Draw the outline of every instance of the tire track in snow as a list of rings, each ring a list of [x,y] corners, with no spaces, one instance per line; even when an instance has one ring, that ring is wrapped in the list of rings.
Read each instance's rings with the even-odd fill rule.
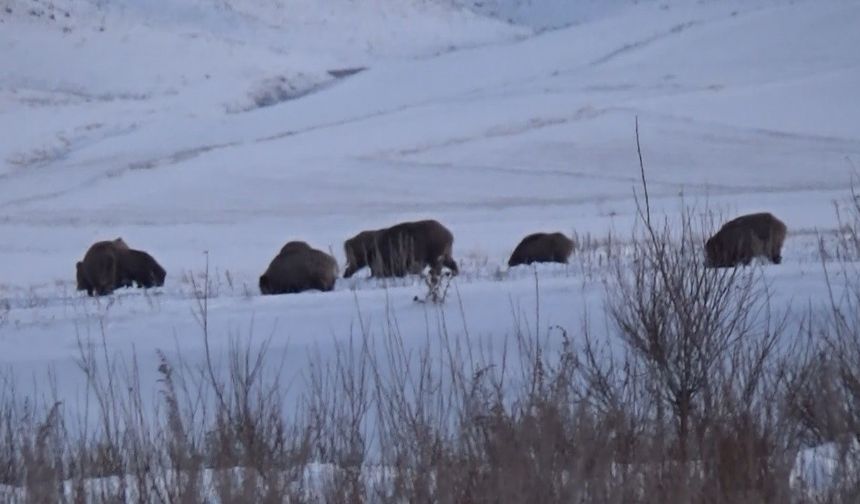
[[[500,86],[486,86],[458,93],[452,96],[426,100],[334,121],[313,125],[303,128],[276,133],[245,142],[241,141],[199,145],[190,147],[153,158],[131,161],[126,168],[132,169],[165,167],[189,160],[208,152],[255,143],[262,143],[362,122],[368,120],[395,114],[432,104],[440,103],[455,102]],[[590,62],[586,67],[599,65],[627,53],[646,47],[659,40],[678,34],[691,27],[702,24],[702,21],[690,21],[673,26],[668,30],[644,39],[628,43]],[[54,198],[74,190],[74,187],[48,194],[36,195],[30,197],[4,202],[0,207]],[[105,172],[101,178],[110,178],[120,176],[126,170],[121,168]],[[513,83],[504,83],[501,88],[518,85],[538,78],[533,77]],[[582,71],[581,67],[571,71]],[[530,36],[522,40],[530,40]],[[88,180],[89,184],[95,180]],[[515,43],[523,41],[518,39]],[[66,154],[70,154],[71,148]]]
[[[608,113],[612,109],[595,109],[591,107],[581,107],[574,115],[545,118],[535,117],[525,122],[516,124],[495,126],[478,135],[471,135],[451,138],[440,142],[398,150],[395,154],[401,156],[406,156],[418,154],[432,150],[471,143],[471,142],[503,137],[514,136],[533,131],[557,126],[586,119],[593,119]]]
[[[832,149],[843,152],[860,154],[860,138],[844,137],[782,130],[753,126],[744,126],[711,120],[704,120],[691,116],[657,112],[650,109],[639,110],[632,108],[623,108],[619,107],[618,110],[627,110],[640,115],[647,114],[657,118],[710,128],[721,128],[733,133],[742,134],[744,138],[750,138],[749,133],[774,139],[802,141],[817,144],[825,144]],[[728,142],[728,137],[712,132],[707,136]]]
[[[269,142],[313,132],[356,124],[372,119],[389,116],[433,104],[456,102],[489,90],[503,89],[529,82],[546,76],[528,78],[496,85],[485,86],[453,93],[449,96],[442,96],[332,121],[312,125],[302,128],[284,131],[246,141],[206,144],[188,147],[165,155],[126,162],[126,167],[106,171],[73,186],[41,194],[32,194],[26,197],[9,200],[0,203],[0,208],[7,208],[39,201],[49,200],[69,193],[101,180],[121,176],[129,170],[142,169],[155,169],[174,165],[208,153],[230,148]],[[645,38],[627,43],[583,65],[565,72],[554,71],[552,75],[581,72],[591,67],[603,64],[651,45],[659,41],[679,34],[705,22],[693,20],[674,25],[669,29]],[[562,119],[532,120],[531,124],[515,127],[511,131],[501,128],[487,133],[488,137],[500,137],[519,134],[530,129],[554,126],[566,122]],[[474,141],[470,137],[449,139],[446,144],[422,146],[402,150],[401,155],[415,154],[427,150]]]
[[[125,162],[123,167],[107,170],[97,175],[78,182],[72,186],[48,192],[37,194],[33,194],[20,198],[15,198],[0,202],[0,208],[8,208],[52,199],[69,194],[81,188],[86,188],[97,182],[118,177],[132,170],[149,169],[156,169],[170,166],[193,159],[205,154],[225,149],[269,142],[327,129],[340,127],[358,123],[368,120],[395,114],[439,102],[439,100],[430,99],[415,103],[372,112],[335,121],[331,121],[310,126],[303,128],[285,131],[247,141],[239,141],[199,145],[182,149],[163,155]],[[64,166],[70,168],[90,163],[77,163]],[[101,163],[108,160],[101,159]],[[65,152],[66,156],[71,152]]]
[[[196,157],[202,154],[232,147],[237,147],[254,143],[262,143],[362,122],[368,120],[396,114],[432,104],[454,102],[497,88],[505,88],[538,79],[538,76],[527,79],[506,83],[501,86],[487,86],[458,93],[452,96],[436,98],[364,114],[335,121],[331,121],[293,130],[284,131],[245,142],[238,141],[194,146],[154,158],[133,161],[128,164],[128,168],[155,168],[173,165]],[[586,67],[599,65],[625,54],[648,46],[659,40],[676,35],[691,27],[702,24],[702,21],[690,21],[673,26],[668,30],[644,39],[628,43],[590,62]],[[49,194],[5,202],[0,207],[4,207],[10,204],[25,203],[47,199],[62,195],[74,189],[74,188]],[[115,177],[121,175],[122,169],[105,173],[102,177]],[[554,72],[556,75],[584,70],[582,67],[566,72]]]
[[[593,60],[589,63],[590,67],[601,65],[626,54],[646,47],[663,39],[677,35],[690,28],[702,24],[702,21],[694,21],[696,20],[678,24],[668,30],[634,42],[628,43],[600,57]]]

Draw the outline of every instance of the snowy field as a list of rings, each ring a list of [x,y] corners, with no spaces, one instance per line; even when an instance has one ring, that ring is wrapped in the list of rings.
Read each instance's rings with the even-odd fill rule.
[[[506,260],[522,235],[541,230],[575,233],[580,237],[629,239],[635,220],[634,189],[640,181],[633,120],[638,116],[654,212],[675,215],[684,204],[725,215],[771,210],[789,227],[783,265],[764,269],[780,303],[819,302],[825,292],[815,235],[836,229],[834,202],[844,200],[860,158],[860,5],[855,1],[548,1],[531,9],[516,0],[439,2],[312,0],[274,2],[181,0],[40,2],[0,0],[0,364],[25,389],[49,394],[41,385],[50,369],[59,377],[53,393],[69,404],[80,400],[85,385],[76,364],[81,339],[103,340],[112,355],[138,359],[145,386],[156,387],[157,350],[198,360],[203,346],[195,296],[209,262],[209,327],[216,352],[232,338],[273,338],[272,349],[298,392],[309,353],[327,354],[335,344],[363,331],[382,334],[394,319],[404,336],[420,344],[443,331],[496,345],[519,326],[542,332],[559,325],[576,334],[586,313],[602,328],[602,249],[575,253],[570,265],[540,267],[507,269]],[[417,218],[436,218],[454,231],[454,254],[462,269],[443,308],[413,302],[425,290],[419,278],[386,283],[359,277],[338,281],[336,292],[260,297],[256,280],[285,241],[299,239],[333,253],[343,267],[342,242],[357,232]],[[75,290],[74,264],[93,241],[118,237],[153,254],[168,271],[166,286],[149,291],[125,290],[108,299],[91,299]]]

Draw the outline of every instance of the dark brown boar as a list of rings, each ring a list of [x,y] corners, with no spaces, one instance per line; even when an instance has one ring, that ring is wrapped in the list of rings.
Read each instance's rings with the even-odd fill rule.
[[[86,290],[89,296],[111,294],[120,282],[120,276],[118,272],[118,254],[128,249],[127,245],[120,237],[115,240],[95,242],[87,251],[82,261],[76,263],[77,290]]]
[[[574,248],[574,243],[570,238],[559,232],[553,233],[537,233],[531,234],[522,239],[513,252],[508,262],[508,266],[511,267],[522,264],[530,264],[536,262],[551,262],[566,263]]]
[[[118,286],[130,286],[133,281],[138,287],[149,288],[163,286],[166,276],[166,272],[162,266],[148,253],[144,251],[132,249],[118,250]]]
[[[311,290],[329,291],[333,290],[338,276],[338,267],[335,259],[325,252],[311,248],[306,242],[294,241],[286,244],[272,261],[266,271],[259,279],[260,292],[265,295],[296,293]]]
[[[709,238],[705,244],[706,258],[706,265],[710,267],[733,267],[740,264],[749,265],[755,257],[764,257],[776,264],[781,264],[781,251],[786,235],[787,228],[784,223],[770,213],[763,212],[740,216],[724,224],[719,231]]]
[[[377,277],[400,277],[410,274],[420,274],[427,265],[435,277],[441,274],[442,267],[446,267],[454,274],[458,274],[458,266],[452,257],[453,235],[445,226],[434,220],[424,220],[397,224],[388,228],[371,231],[363,231],[345,242],[344,247],[347,263],[344,277],[348,278],[365,266],[370,267],[372,276]]]

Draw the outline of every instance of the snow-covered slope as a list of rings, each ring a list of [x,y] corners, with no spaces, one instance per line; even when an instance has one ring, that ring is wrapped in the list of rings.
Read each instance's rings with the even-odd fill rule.
[[[630,0],[511,0],[450,0],[452,5],[468,8],[485,15],[515,24],[529,27],[539,31],[549,29],[553,29],[591,21],[614,13],[634,2]]]
[[[383,285],[361,279],[339,282],[335,293],[260,298],[256,279],[284,242],[301,238],[342,258],[342,241],[358,231],[412,218],[435,217],[451,228],[464,274],[456,281],[472,336],[495,337],[513,329],[512,303],[527,315],[534,312],[534,280],[528,270],[504,271],[506,257],[524,234],[545,229],[603,236],[612,230],[626,237],[635,218],[632,191],[639,177],[633,127],[638,115],[655,211],[675,212],[683,201],[727,214],[768,209],[784,219],[791,231],[783,265],[766,271],[787,294],[799,289],[813,296],[823,291],[811,231],[835,228],[832,200],[842,198],[860,154],[860,29],[860,3],[844,1],[607,2],[548,2],[544,11],[528,10],[525,3],[402,2],[300,1],[270,2],[79,2],[54,20],[22,11],[30,2],[6,2],[11,12],[0,9],[0,294],[0,359],[22,376],[42,372],[48,362],[73,375],[76,338],[105,331],[111,349],[125,354],[134,346],[145,370],[155,372],[154,349],[179,349],[194,356],[200,345],[189,278],[202,272],[206,256],[217,286],[210,308],[217,346],[250,327],[276,335],[276,348],[289,350],[298,370],[308,345],[326,345],[353,332],[361,311],[372,328],[384,325],[392,307],[405,330],[426,334],[427,308],[411,301],[422,290],[419,281]],[[154,254],[169,272],[166,286],[153,293],[123,292],[110,301],[87,299],[74,291],[74,264],[94,240],[119,237]],[[594,264],[585,259],[569,267],[541,268],[541,323],[577,329],[585,305],[598,312],[602,288],[586,274]],[[68,379],[60,392],[72,394],[81,383]],[[348,78],[330,71],[367,67]],[[459,318],[457,303],[444,309]],[[572,24],[549,32],[543,27]]]

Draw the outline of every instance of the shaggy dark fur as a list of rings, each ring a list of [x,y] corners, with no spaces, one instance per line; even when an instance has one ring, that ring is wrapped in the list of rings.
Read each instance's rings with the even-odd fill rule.
[[[458,274],[458,267],[452,256],[453,235],[446,227],[433,219],[411,222],[404,222],[388,228],[372,231],[364,231],[346,241],[343,248],[348,262],[343,277],[348,278],[364,267],[370,267],[372,276],[377,277],[400,277],[410,274],[419,274],[428,265],[431,269],[431,274],[437,276],[441,273],[442,266],[449,268],[453,274]]]
[[[333,291],[338,274],[338,267],[335,259],[326,253],[312,248],[304,242],[294,241],[286,244],[272,261],[266,271],[259,279],[259,285],[262,295],[297,293],[308,290]]]
[[[135,283],[140,287],[151,287],[163,285],[167,273],[155,260],[152,256],[145,252],[129,248],[122,238],[109,241],[101,241],[94,244],[89,248],[83,260],[76,263],[76,278],[78,290],[86,290],[89,295],[106,295],[121,287],[132,287]]]
[[[118,256],[119,262],[117,286],[131,286],[132,282],[136,283],[138,287],[149,288],[159,286],[163,286],[166,276],[166,272],[162,266],[148,253],[140,250],[128,249],[119,251]]]
[[[708,239],[705,245],[706,257],[706,265],[710,267],[733,267],[739,264],[749,265],[755,257],[765,257],[775,264],[781,264],[781,251],[785,238],[787,229],[784,223],[770,213],[765,212],[740,216],[724,224],[717,233]]]
[[[349,278],[355,273],[366,266],[373,264],[376,259],[376,238],[380,230],[368,230],[359,233],[353,237],[345,241],[344,245],[344,249],[346,260],[346,267],[344,273],[344,278]]]
[[[82,261],[76,263],[77,290],[86,290],[89,296],[111,294],[117,287],[119,278],[118,273],[118,255],[120,251],[124,251],[129,248],[120,237],[115,240],[96,242],[88,249]]]
[[[310,245],[303,241],[292,241],[285,244],[281,249],[280,254],[284,254],[302,252],[313,250]]]
[[[511,267],[522,264],[530,264],[534,262],[551,262],[566,263],[574,248],[574,242],[562,233],[557,232],[553,233],[536,233],[526,236],[517,246],[513,252],[508,262],[508,266]]]

